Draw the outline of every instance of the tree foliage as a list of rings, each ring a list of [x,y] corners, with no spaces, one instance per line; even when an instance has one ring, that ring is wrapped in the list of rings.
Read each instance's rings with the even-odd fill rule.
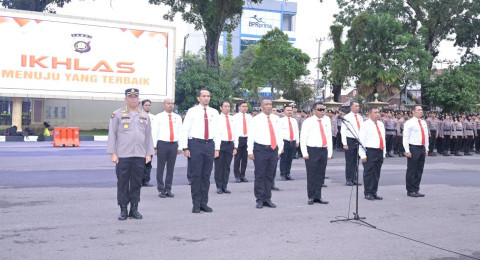
[[[293,100],[297,107],[302,107],[306,103],[313,97],[314,93],[311,84],[308,83],[304,81],[297,80],[290,86],[285,90],[283,97],[286,99]]]
[[[274,89],[281,90],[285,90],[294,84],[294,81],[298,79],[302,76],[308,75],[309,73],[306,67],[310,59],[309,56],[293,46],[288,40],[288,36],[279,29],[275,28],[265,34],[259,42],[255,57],[247,69],[244,74],[243,86],[248,89],[254,91],[260,87],[270,85],[273,97]]]
[[[238,26],[245,2],[244,0],[149,0],[149,3],[157,5],[164,4],[170,7],[170,11],[162,17],[171,22],[177,13],[181,13],[184,21],[194,25],[196,30],[201,30],[203,27],[206,38],[206,54],[207,66],[210,68],[216,68],[219,72],[218,45],[220,36],[223,31],[232,32]],[[248,0],[248,2],[255,3],[261,3],[263,0]]]
[[[396,93],[405,80],[419,79],[423,72],[428,70],[424,67],[431,59],[428,53],[424,51],[419,38],[404,31],[402,24],[394,19],[389,15],[374,15],[367,13],[362,13],[354,18],[351,28],[348,33],[349,47],[351,51],[352,61],[352,66],[351,75],[357,79],[357,88],[362,95],[367,96],[377,92],[386,95],[392,95]]]
[[[14,9],[30,11],[34,11],[41,12],[45,11],[51,13],[55,13],[55,7],[63,7],[65,3],[71,2],[71,0],[0,0],[2,6],[9,9]]]
[[[331,25],[330,28],[330,35],[333,41],[334,45],[333,49],[330,49],[325,52],[323,57],[317,66],[319,67],[322,72],[323,78],[325,82],[330,82],[332,86],[332,92],[334,95],[334,101],[339,103],[342,88],[348,77],[350,68],[349,64],[351,59],[349,50],[347,45],[343,44],[341,39],[343,32],[343,25]]]
[[[454,35],[456,45],[469,49],[478,44],[480,10],[477,0],[368,0],[358,0],[354,1],[344,0],[337,0],[337,4],[341,10],[335,17],[337,21],[349,27],[355,16],[363,12],[380,15],[389,14],[398,21],[401,21],[403,29],[413,35],[420,36],[424,50],[428,51],[434,59],[439,53],[438,47],[442,41],[446,40],[452,35]],[[425,88],[422,83],[422,99],[424,99]],[[433,58],[428,65],[428,69],[431,70],[433,63]],[[472,54],[467,51],[467,55]]]
[[[253,44],[247,47],[241,54],[234,59],[233,63],[232,72],[232,76],[231,81],[233,85],[234,91],[237,94],[234,96],[238,96],[248,89],[243,85],[245,71],[246,71],[254,59],[256,54],[256,51],[259,45]],[[249,89],[255,92],[258,96],[258,88],[256,89]],[[255,98],[256,100],[259,98]]]
[[[438,76],[429,83],[426,94],[433,104],[442,108],[444,112],[456,113],[463,112],[473,111],[476,104],[479,104],[480,90],[480,64],[477,56],[474,61],[455,67],[450,67],[447,69],[443,70],[442,74]]]
[[[210,106],[217,109],[223,100],[229,100],[232,95],[232,88],[231,84],[222,78],[215,69],[207,68],[205,58],[203,55],[195,55],[187,53],[183,59],[177,60],[176,84],[175,93],[175,103],[178,107],[180,111],[186,110],[194,105],[197,101],[197,93],[202,88],[206,88],[210,90],[211,96]]]

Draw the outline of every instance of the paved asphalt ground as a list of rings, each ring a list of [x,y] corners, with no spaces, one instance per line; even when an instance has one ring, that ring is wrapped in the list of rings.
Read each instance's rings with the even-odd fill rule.
[[[277,204],[277,209],[256,209],[253,191],[253,163],[249,162],[247,173],[248,183],[230,183],[231,194],[216,194],[212,175],[209,198],[213,213],[191,214],[190,188],[186,181],[186,160],[182,154],[177,159],[173,191],[175,198],[159,198],[155,187],[143,188],[139,210],[145,218],[140,220],[117,221],[119,209],[116,203],[116,179],[113,166],[105,152],[106,142],[82,142],[79,148],[55,148],[46,142],[32,143],[0,143],[0,259],[246,259],[466,259],[480,259],[480,156],[445,157],[441,156],[427,158],[421,189],[426,198],[413,198],[406,196],[405,185],[406,158],[389,158],[384,162],[378,194],[384,197],[384,201],[368,201],[363,198],[363,185],[359,189],[359,214],[377,230],[356,221],[331,223],[330,221],[352,215],[355,210],[355,189],[344,185],[344,155],[334,151],[334,158],[327,163],[328,188],[323,189],[323,198],[330,201],[329,205],[307,205],[305,165],[302,159],[294,160],[292,175],[296,180],[284,182],[277,179],[277,185],[281,190],[273,193],[272,201]],[[156,183],[154,166],[151,183]]]

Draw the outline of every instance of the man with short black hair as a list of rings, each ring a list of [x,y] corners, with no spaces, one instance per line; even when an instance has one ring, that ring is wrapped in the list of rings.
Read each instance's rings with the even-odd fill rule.
[[[250,123],[253,117],[248,113],[248,105],[246,101],[241,101],[238,105],[239,112],[233,116],[234,145],[237,150],[237,152],[234,157],[234,166],[233,168],[235,179],[237,183],[244,182],[248,182],[245,176],[248,158],[247,146],[247,142],[250,128]]]
[[[151,156],[154,152],[151,129],[151,124],[150,119],[144,111],[138,108],[139,102],[139,90],[134,88],[125,90],[125,99],[126,107],[114,111],[111,117],[109,125],[108,141],[106,152],[111,154],[111,161],[116,164],[117,186],[117,202],[121,209],[120,215],[118,217],[119,220],[125,220],[129,217],[141,220],[142,216],[138,211],[138,204],[140,200],[140,190],[142,183],[142,179],[144,172],[145,164],[151,162]],[[127,216],[127,207],[130,202],[130,211]]]
[[[280,129],[281,137],[284,143],[284,151],[280,158],[280,173],[282,181],[293,180],[290,173],[291,168],[294,155],[295,155],[297,147],[299,146],[299,135],[298,124],[295,118],[292,117],[292,106],[288,105],[284,107],[284,117],[280,119]]]
[[[210,185],[210,179],[214,158],[218,157],[218,151],[215,151],[215,147],[214,140],[216,136],[216,128],[214,125],[218,116],[217,110],[209,107],[210,99],[210,91],[206,89],[201,89],[198,93],[198,97],[199,105],[189,109],[184,120],[180,136],[180,146],[183,150],[186,157],[190,157],[190,163],[192,167],[191,178],[191,193],[193,206],[192,213],[200,213],[200,211],[209,212],[214,211],[208,205],[208,193]]]
[[[420,185],[424,167],[425,159],[429,152],[428,128],[426,122],[422,120],[423,110],[420,105],[417,105],[412,108],[413,117],[406,122],[404,126],[403,143],[406,153],[407,160],[406,183],[407,195],[411,197],[424,197],[424,194],[419,193]]]
[[[346,181],[346,185],[350,186],[357,185],[361,185],[356,178],[357,178],[356,173],[358,158],[358,143],[357,139],[359,136],[363,122],[363,116],[359,113],[360,107],[358,101],[352,101],[350,105],[350,113],[344,116],[344,120],[342,120],[341,133],[341,137],[343,145],[343,149],[345,150],[345,159],[346,163],[345,170]]]

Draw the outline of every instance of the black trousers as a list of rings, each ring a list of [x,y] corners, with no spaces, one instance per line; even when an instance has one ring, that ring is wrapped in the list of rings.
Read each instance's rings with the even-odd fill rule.
[[[234,145],[233,141],[227,142],[229,141],[222,141],[220,146],[219,157],[214,159],[215,163],[214,177],[216,183],[216,187],[222,189],[226,189],[228,184],[229,177],[230,171],[230,167],[233,156]]]
[[[345,157],[346,163],[345,170],[346,182],[351,181],[349,182],[357,181],[355,174],[357,165],[358,155],[358,141],[355,139],[351,138],[347,138],[347,144],[349,149],[345,151]]]
[[[435,148],[436,148],[436,132],[438,131],[434,130],[432,130],[430,131],[429,142],[429,152],[432,153],[433,153]]]
[[[377,149],[367,148],[366,154],[367,158],[367,162],[362,162],[364,170],[363,174],[364,190],[365,195],[369,194],[373,195],[377,195],[379,179],[380,177],[381,169],[383,162],[383,150]]]
[[[419,146],[409,145],[410,148],[411,158],[407,158],[406,182],[406,188],[407,192],[418,192],[420,188],[420,184],[423,173],[424,165],[425,161],[426,151],[425,147]]]
[[[341,126],[337,126],[337,130],[338,130],[336,138],[336,145],[337,149],[343,149],[342,139],[341,132]]]
[[[191,166],[191,157],[188,157],[187,160],[187,179],[190,184],[191,182],[192,169]],[[188,145],[186,146],[190,146],[191,140],[191,139],[188,140]]]
[[[480,129],[477,129],[477,136],[475,138],[475,148],[476,152],[479,152],[480,150]]]
[[[455,153],[456,142],[457,140],[456,136],[451,136],[450,148],[450,152],[453,153]]]
[[[206,141],[201,139],[191,139],[188,149],[189,149],[191,157],[190,161],[191,167],[191,191],[192,201],[194,206],[200,206],[207,205],[208,201],[208,193],[210,185],[210,179],[211,173],[213,166],[213,162],[214,158],[215,148],[213,140]]]
[[[237,153],[234,158],[234,174],[235,178],[244,178],[246,170],[248,158],[247,146],[247,142],[248,138],[246,137],[239,137],[239,142],[237,150]]]
[[[473,142],[473,136],[468,135],[466,139],[464,139],[464,149],[463,147],[464,153],[469,153],[471,145]]]
[[[294,155],[295,155],[296,149],[296,141],[291,142],[286,140],[284,140],[284,151],[281,155],[280,160],[280,172],[281,176],[286,177],[284,176],[290,175],[290,172]]]
[[[450,135],[443,135],[443,144],[442,142],[443,147],[443,151],[444,153],[448,153],[448,151],[450,147],[450,141],[451,143]]]
[[[116,166],[117,184],[117,199],[118,205],[126,205],[129,203],[138,203],[140,200],[140,191],[142,183],[142,178],[144,173],[145,163],[145,158],[141,157],[130,157],[126,158],[119,158],[119,162]]]
[[[455,141],[455,152],[461,152],[463,147],[463,143],[464,141],[463,136],[457,136],[456,140]]]
[[[324,184],[326,167],[327,165],[327,148],[315,147],[306,147],[309,155],[309,159],[305,161],[307,176],[307,195],[309,199],[318,199],[322,197],[322,185]]]
[[[142,182],[143,183],[145,184],[149,182],[151,178],[150,179],[151,168],[152,170],[152,165],[151,160],[149,163],[145,164],[144,173],[143,177]]]
[[[437,151],[439,154],[443,154],[443,138],[441,138],[440,136],[434,141],[436,141],[436,145]]]
[[[403,146],[403,136],[401,136],[397,135],[396,137],[395,135],[396,143],[396,148],[399,153],[405,152],[405,150]]]
[[[254,193],[257,202],[266,202],[271,200],[271,190],[273,182],[274,174],[276,167],[278,155],[278,147],[272,150],[271,147],[254,143],[254,147],[253,151],[254,157],[254,167],[255,165],[254,174],[255,178],[254,183]]]
[[[393,143],[394,135],[387,135],[385,136],[386,140],[385,139],[386,143],[386,147],[388,153],[389,152],[393,150]]]
[[[178,144],[177,142],[165,142],[158,140],[157,143],[157,170],[156,174],[158,192],[171,191],[173,178],[174,169],[176,161],[177,156]],[[165,164],[167,169],[166,174],[165,181],[164,178],[164,174]]]

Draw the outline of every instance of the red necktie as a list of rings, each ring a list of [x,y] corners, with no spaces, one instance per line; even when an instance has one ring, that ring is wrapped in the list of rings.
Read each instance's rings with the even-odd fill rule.
[[[290,117],[288,117],[289,126],[290,140],[291,141],[293,141],[294,135],[292,125],[290,119]]]
[[[229,121],[228,116],[227,114],[226,116],[226,124],[227,128],[228,136],[229,141],[232,141],[232,134]]]
[[[174,140],[173,124],[171,116],[171,114],[167,115],[169,116],[169,120],[170,136],[170,142],[173,142]]]
[[[271,144],[271,148],[274,149],[277,147],[276,143],[276,139],[275,134],[272,123],[271,123],[269,115],[267,115],[268,122],[270,134]]]
[[[205,111],[204,116],[204,120],[205,124],[204,122],[205,127],[204,134],[204,139],[207,140],[209,139],[208,123],[208,118],[206,108],[205,106],[204,111]]]
[[[326,147],[327,143],[325,134],[321,119],[317,121],[319,121],[320,130],[322,139],[322,147]]]
[[[381,133],[376,121],[375,122],[375,123],[379,137],[380,141],[380,150],[383,150],[384,147],[383,140]]]
[[[360,132],[360,124],[357,116],[355,113],[355,116],[357,124],[358,129]]]
[[[244,112],[243,117],[243,134],[246,135],[247,135],[247,128],[245,114]]]
[[[425,146],[425,133],[421,123],[421,120],[418,120],[420,127],[422,135],[422,146]]]

